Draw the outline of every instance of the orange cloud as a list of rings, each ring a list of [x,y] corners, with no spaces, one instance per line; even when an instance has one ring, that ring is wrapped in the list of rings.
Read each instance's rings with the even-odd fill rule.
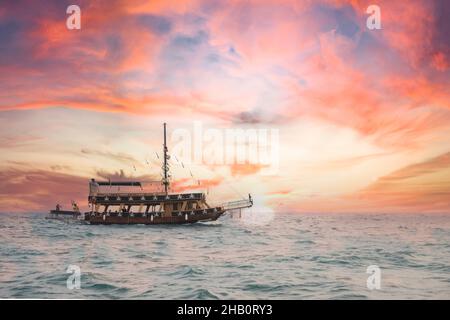
[[[276,190],[268,192],[267,194],[270,195],[286,195],[290,194],[293,190],[294,189],[279,189],[281,190]]]
[[[247,163],[243,164],[236,163],[229,166],[230,170],[232,176],[236,176],[251,175],[258,173],[261,170],[270,166],[266,165],[258,164],[251,164]]]
[[[77,201],[82,209],[87,207],[87,198],[88,178],[42,170],[29,170],[8,169],[0,171],[0,178],[3,182],[0,186],[0,212],[48,212],[58,202],[66,208],[70,206],[72,200]]]
[[[450,109],[450,91],[448,88],[447,83],[437,83],[429,80],[422,76],[418,76],[410,78],[394,76],[392,77],[388,77],[384,79],[384,83],[387,90],[391,90],[392,94],[396,94],[403,98],[408,99],[411,107],[430,105],[437,107],[446,108]]]
[[[350,197],[365,202],[371,207],[380,210],[407,212],[412,212],[416,211],[425,212],[431,212],[435,211],[446,212],[450,211],[450,153],[446,153],[429,160],[406,167],[381,178],[363,190]]]
[[[206,188],[214,187],[218,186],[223,182],[223,178],[203,179],[198,180],[194,181],[193,179],[187,178],[183,178],[181,179],[177,179],[171,183],[171,190],[173,190],[173,192],[181,192],[193,190],[203,190]]]

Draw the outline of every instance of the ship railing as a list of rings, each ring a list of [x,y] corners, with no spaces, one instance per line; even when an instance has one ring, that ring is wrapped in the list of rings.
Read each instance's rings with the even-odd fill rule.
[[[236,201],[232,201],[224,203],[221,206],[226,210],[231,210],[247,208],[251,207],[253,204],[254,203],[250,200],[238,200]]]
[[[116,196],[120,196],[124,197],[129,196],[136,196],[134,197],[141,196],[160,196],[165,195],[165,192],[127,192],[123,191],[125,192],[100,192],[96,194],[96,197],[103,197],[107,196],[111,197]]]
[[[201,200],[205,197],[203,193],[187,193],[171,194],[167,195],[164,193],[129,193],[125,194],[109,193],[100,193],[94,196],[90,195],[88,198],[88,202],[105,203],[115,203],[119,202],[130,203],[156,202],[175,201],[187,201],[191,200],[196,201]]]

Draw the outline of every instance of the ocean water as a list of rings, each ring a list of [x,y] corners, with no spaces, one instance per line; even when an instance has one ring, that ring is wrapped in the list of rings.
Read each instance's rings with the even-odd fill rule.
[[[94,226],[50,220],[45,220],[43,214],[0,214],[0,298],[165,299],[450,299],[450,215],[324,214],[261,214],[251,212],[244,214],[241,219],[224,217],[215,222],[201,224],[172,226]],[[368,290],[366,283],[369,276],[366,271],[369,265],[376,265],[381,269],[380,289]],[[66,283],[70,274],[66,272],[69,265],[80,266],[80,289],[68,289]]]

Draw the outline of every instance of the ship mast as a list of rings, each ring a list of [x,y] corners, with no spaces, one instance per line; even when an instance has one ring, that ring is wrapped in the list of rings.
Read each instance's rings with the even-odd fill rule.
[[[166,196],[168,193],[169,182],[168,175],[168,170],[169,170],[168,166],[167,161],[169,158],[167,145],[166,136],[166,123],[164,123],[164,147],[163,145],[164,153],[164,158],[163,171],[164,175],[163,182]]]

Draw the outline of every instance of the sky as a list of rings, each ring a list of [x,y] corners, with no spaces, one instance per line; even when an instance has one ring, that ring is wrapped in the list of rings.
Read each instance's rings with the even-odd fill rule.
[[[213,202],[229,201],[251,193],[262,207],[278,212],[448,213],[450,209],[450,21],[449,1],[266,0],[228,1],[220,0],[152,1],[132,0],[2,1],[0,8],[0,212],[46,212],[58,202],[67,207],[73,199],[86,209],[89,179],[141,179],[147,181],[159,179],[163,121],[168,123],[169,149],[175,144],[174,131],[193,132],[196,124],[223,132],[236,129],[260,129],[278,133],[276,155],[279,160],[275,172],[267,173],[262,163],[189,163],[189,159],[171,159],[172,191],[206,190]],[[77,4],[81,10],[81,30],[69,30],[66,26],[67,6]],[[366,28],[367,6],[377,4],[381,11],[381,30]]]

